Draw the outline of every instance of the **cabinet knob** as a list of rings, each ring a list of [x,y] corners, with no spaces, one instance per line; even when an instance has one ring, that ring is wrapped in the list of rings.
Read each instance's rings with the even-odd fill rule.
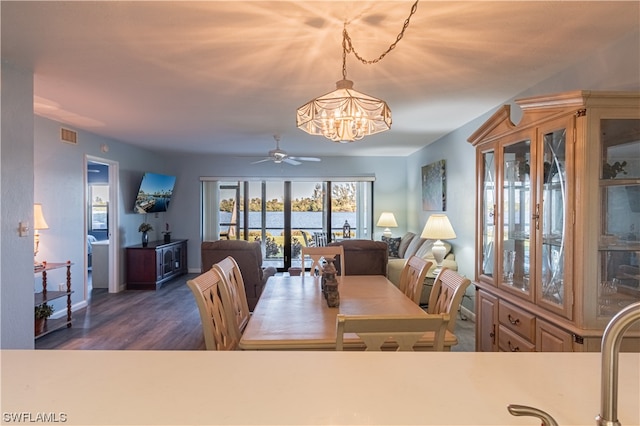
[[[515,318],[508,314],[508,318],[509,322],[513,325],[518,325],[520,322],[519,318]]]

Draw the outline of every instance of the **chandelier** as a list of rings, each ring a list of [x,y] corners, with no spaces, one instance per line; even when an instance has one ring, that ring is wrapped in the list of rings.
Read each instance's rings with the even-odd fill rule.
[[[298,128],[312,135],[320,135],[335,142],[347,143],[359,140],[366,136],[389,130],[392,123],[391,110],[385,101],[357,91],[353,89],[353,81],[347,79],[346,62],[347,53],[352,53],[364,64],[371,64],[379,62],[393,49],[403,36],[412,16],[417,9],[418,0],[413,4],[409,17],[405,20],[403,28],[394,41],[384,53],[374,60],[367,60],[360,56],[354,48],[345,24],[343,29],[342,54],[342,80],[336,82],[336,90],[311,100],[297,109],[296,124]]]

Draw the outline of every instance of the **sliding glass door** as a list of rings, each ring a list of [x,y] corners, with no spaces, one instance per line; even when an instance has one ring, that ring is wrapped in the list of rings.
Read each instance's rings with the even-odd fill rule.
[[[300,253],[303,246],[320,245],[345,238],[370,238],[373,184],[372,180],[357,181],[306,180],[293,181],[263,180],[228,181],[216,180],[203,180],[203,240],[223,238],[261,242],[264,263],[285,272],[290,266],[300,266]]]

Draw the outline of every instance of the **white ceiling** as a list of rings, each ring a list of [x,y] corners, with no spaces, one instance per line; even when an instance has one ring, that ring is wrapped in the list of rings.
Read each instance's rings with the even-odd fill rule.
[[[318,95],[332,91],[342,76],[342,30],[345,19],[356,50],[367,59],[375,59],[394,41],[414,2],[408,1],[216,1],[2,2],[2,58],[19,67],[35,71],[35,113],[91,132],[153,149],[261,157],[274,147],[273,134],[281,135],[281,147],[293,155],[339,156],[348,155],[407,155],[545,79],[640,27],[640,3],[636,1],[616,2],[530,1],[422,1],[398,47],[376,65],[362,65],[352,55],[347,58],[348,78],[354,81],[356,90],[385,99],[393,112],[393,129],[351,144],[337,144],[320,137],[310,136],[295,127],[295,109]]]

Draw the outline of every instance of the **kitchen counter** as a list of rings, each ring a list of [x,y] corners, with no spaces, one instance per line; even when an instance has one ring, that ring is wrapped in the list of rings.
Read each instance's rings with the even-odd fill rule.
[[[506,409],[508,404],[530,405],[548,412],[562,425],[595,425],[595,416],[600,412],[600,353],[456,353],[272,352],[141,351],[4,351],[0,352],[3,424],[17,423],[15,415],[32,424],[38,416],[69,425],[176,424],[338,424],[537,425],[537,419],[511,416]],[[640,353],[620,353],[618,416],[623,425],[640,425]]]

